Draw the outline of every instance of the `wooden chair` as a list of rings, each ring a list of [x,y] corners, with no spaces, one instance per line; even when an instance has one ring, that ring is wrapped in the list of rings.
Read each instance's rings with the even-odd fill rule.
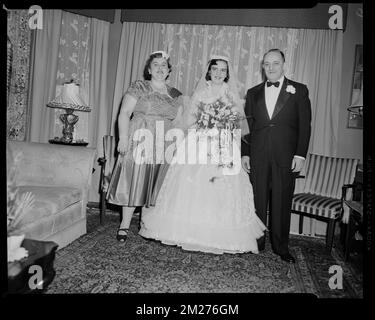
[[[345,261],[348,261],[352,247],[352,242],[355,238],[355,236],[358,232],[362,237],[363,233],[363,179],[362,175],[364,170],[358,170],[354,183],[345,185],[342,188],[342,203],[344,211],[343,212],[341,235],[341,240],[344,245],[344,257]],[[352,189],[353,193],[352,197],[348,199],[346,195],[349,189]]]
[[[97,159],[101,167],[100,182],[100,224],[104,224],[105,213],[106,209],[106,197],[111,176],[115,161],[115,149],[116,145],[115,141],[115,137],[110,135],[103,135],[103,157]]]
[[[328,157],[314,154],[308,154],[306,160],[304,168],[301,173],[300,179],[297,179],[292,206],[292,213],[299,214],[299,233],[302,235],[304,216],[315,218],[328,222],[326,238],[326,248],[330,253],[332,248],[335,228],[337,220],[342,217],[343,212],[342,199],[342,187],[348,184],[352,184],[355,177],[358,160],[356,159]],[[346,194],[346,200],[353,194],[350,189]]]

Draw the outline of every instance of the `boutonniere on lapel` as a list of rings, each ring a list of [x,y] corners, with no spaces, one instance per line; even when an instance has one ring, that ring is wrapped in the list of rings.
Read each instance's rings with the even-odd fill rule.
[[[295,87],[291,85],[287,85],[286,92],[293,94],[295,94],[296,90]]]

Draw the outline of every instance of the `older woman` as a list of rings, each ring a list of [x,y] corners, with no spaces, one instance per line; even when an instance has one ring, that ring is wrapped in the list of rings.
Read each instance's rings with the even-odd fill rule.
[[[167,85],[166,81],[171,71],[171,66],[168,54],[163,51],[156,51],[149,56],[144,69],[144,80],[138,80],[132,83],[125,94],[118,119],[119,133],[119,140],[117,148],[119,155],[112,176],[107,196],[109,202],[123,206],[121,223],[117,233],[117,241],[126,241],[133,212],[135,207],[153,205],[153,201],[162,181],[161,175],[165,175],[166,161],[156,161],[156,153],[164,155],[164,147],[159,145],[156,149],[156,127],[163,128],[165,132],[174,126],[173,120],[177,117],[180,103],[178,97],[182,95],[178,90]],[[146,141],[139,138],[143,133],[145,138],[152,138],[152,143],[144,153],[139,152]]]

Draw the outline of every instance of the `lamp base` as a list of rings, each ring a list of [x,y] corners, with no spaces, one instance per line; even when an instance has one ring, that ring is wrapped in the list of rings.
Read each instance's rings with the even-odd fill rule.
[[[63,123],[64,124],[62,132],[63,133],[63,137],[61,139],[63,142],[70,143],[74,140],[73,139],[74,125],[78,122],[79,118],[78,115],[73,114],[74,110],[72,109],[65,109],[66,113],[60,115],[60,119]]]

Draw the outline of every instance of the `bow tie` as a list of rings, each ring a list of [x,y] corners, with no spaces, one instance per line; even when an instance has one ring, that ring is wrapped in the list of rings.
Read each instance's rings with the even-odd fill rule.
[[[279,87],[280,83],[279,81],[275,82],[272,82],[268,81],[266,82],[267,86],[267,87],[274,86],[277,88]]]

